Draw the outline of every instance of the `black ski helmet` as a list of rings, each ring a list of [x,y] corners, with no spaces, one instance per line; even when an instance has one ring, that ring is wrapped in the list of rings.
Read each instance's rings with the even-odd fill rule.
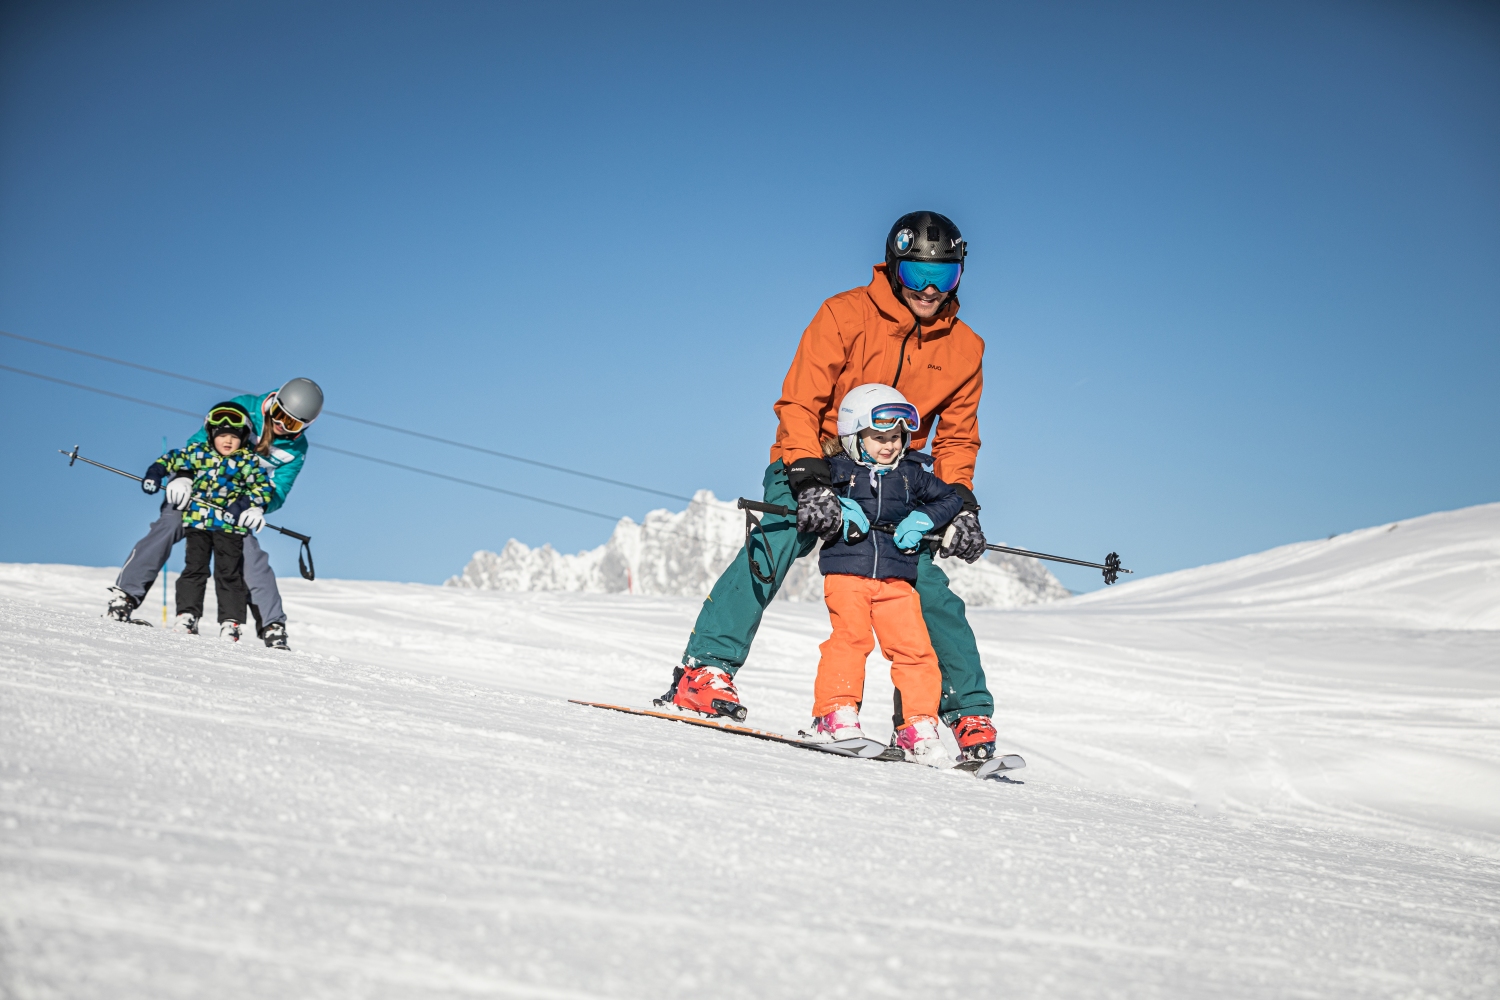
[[[967,252],[967,246],[957,226],[945,216],[928,210],[905,214],[895,222],[888,235],[885,246],[885,261],[892,288],[899,299],[901,288],[897,274],[897,266],[901,260],[919,260],[925,262],[964,262]]]
[[[231,431],[245,441],[254,436],[253,425],[249,412],[241,405],[232,401],[224,401],[211,408],[205,420],[204,430],[211,443],[220,430]]]

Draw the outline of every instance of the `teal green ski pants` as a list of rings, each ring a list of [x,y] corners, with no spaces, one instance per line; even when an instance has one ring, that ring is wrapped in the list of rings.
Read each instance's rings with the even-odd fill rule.
[[[764,515],[751,540],[719,578],[702,607],[682,661],[721,666],[733,675],[745,662],[764,613],[796,559],[809,555],[818,545],[818,537],[797,533],[795,516]],[[941,719],[950,726],[963,715],[993,716],[994,702],[987,686],[974,634],[966,619],[964,601],[950,589],[948,576],[934,563],[931,551],[926,546],[920,556],[916,586],[921,600],[923,615],[942,673]],[[764,476],[764,502],[789,506],[795,505],[781,460],[771,463]],[[774,582],[764,583],[752,574],[749,562],[753,555],[762,575],[774,575]]]

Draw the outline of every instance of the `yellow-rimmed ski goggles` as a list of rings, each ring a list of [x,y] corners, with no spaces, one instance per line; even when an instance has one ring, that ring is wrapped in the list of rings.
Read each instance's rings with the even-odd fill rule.
[[[269,407],[266,414],[268,420],[279,425],[289,433],[295,435],[302,432],[312,421],[304,421],[291,415],[281,404],[276,394],[272,392]]]
[[[211,431],[223,429],[233,430],[242,437],[246,437],[250,429],[250,423],[244,411],[237,407],[229,406],[217,406],[210,410],[205,420],[205,427]]]

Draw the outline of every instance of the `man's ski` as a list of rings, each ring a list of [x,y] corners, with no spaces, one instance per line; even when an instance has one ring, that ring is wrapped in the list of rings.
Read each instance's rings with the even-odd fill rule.
[[[636,715],[663,719],[716,729],[725,732],[843,756],[869,759],[879,756],[886,748],[884,744],[872,739],[851,739],[827,742],[814,742],[710,719],[695,718],[685,715],[634,708],[612,704],[570,699],[571,703]]]

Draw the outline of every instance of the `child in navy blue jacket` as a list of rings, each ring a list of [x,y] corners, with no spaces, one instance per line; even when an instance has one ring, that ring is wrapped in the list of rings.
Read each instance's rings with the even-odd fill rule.
[[[863,736],[857,715],[863,699],[866,658],[873,648],[872,627],[885,657],[890,660],[902,715],[895,740],[912,760],[935,764],[942,752],[937,723],[942,678],[913,583],[917,578],[918,550],[926,534],[944,526],[962,510],[962,500],[953,487],[922,468],[933,460],[929,456],[907,450],[911,433],[920,426],[920,414],[896,389],[876,383],[854,387],[840,404],[838,422],[842,452],[829,455],[834,490],[845,515],[839,534],[825,541],[819,558],[833,630],[822,646],[815,688],[815,733],[829,740]]]

